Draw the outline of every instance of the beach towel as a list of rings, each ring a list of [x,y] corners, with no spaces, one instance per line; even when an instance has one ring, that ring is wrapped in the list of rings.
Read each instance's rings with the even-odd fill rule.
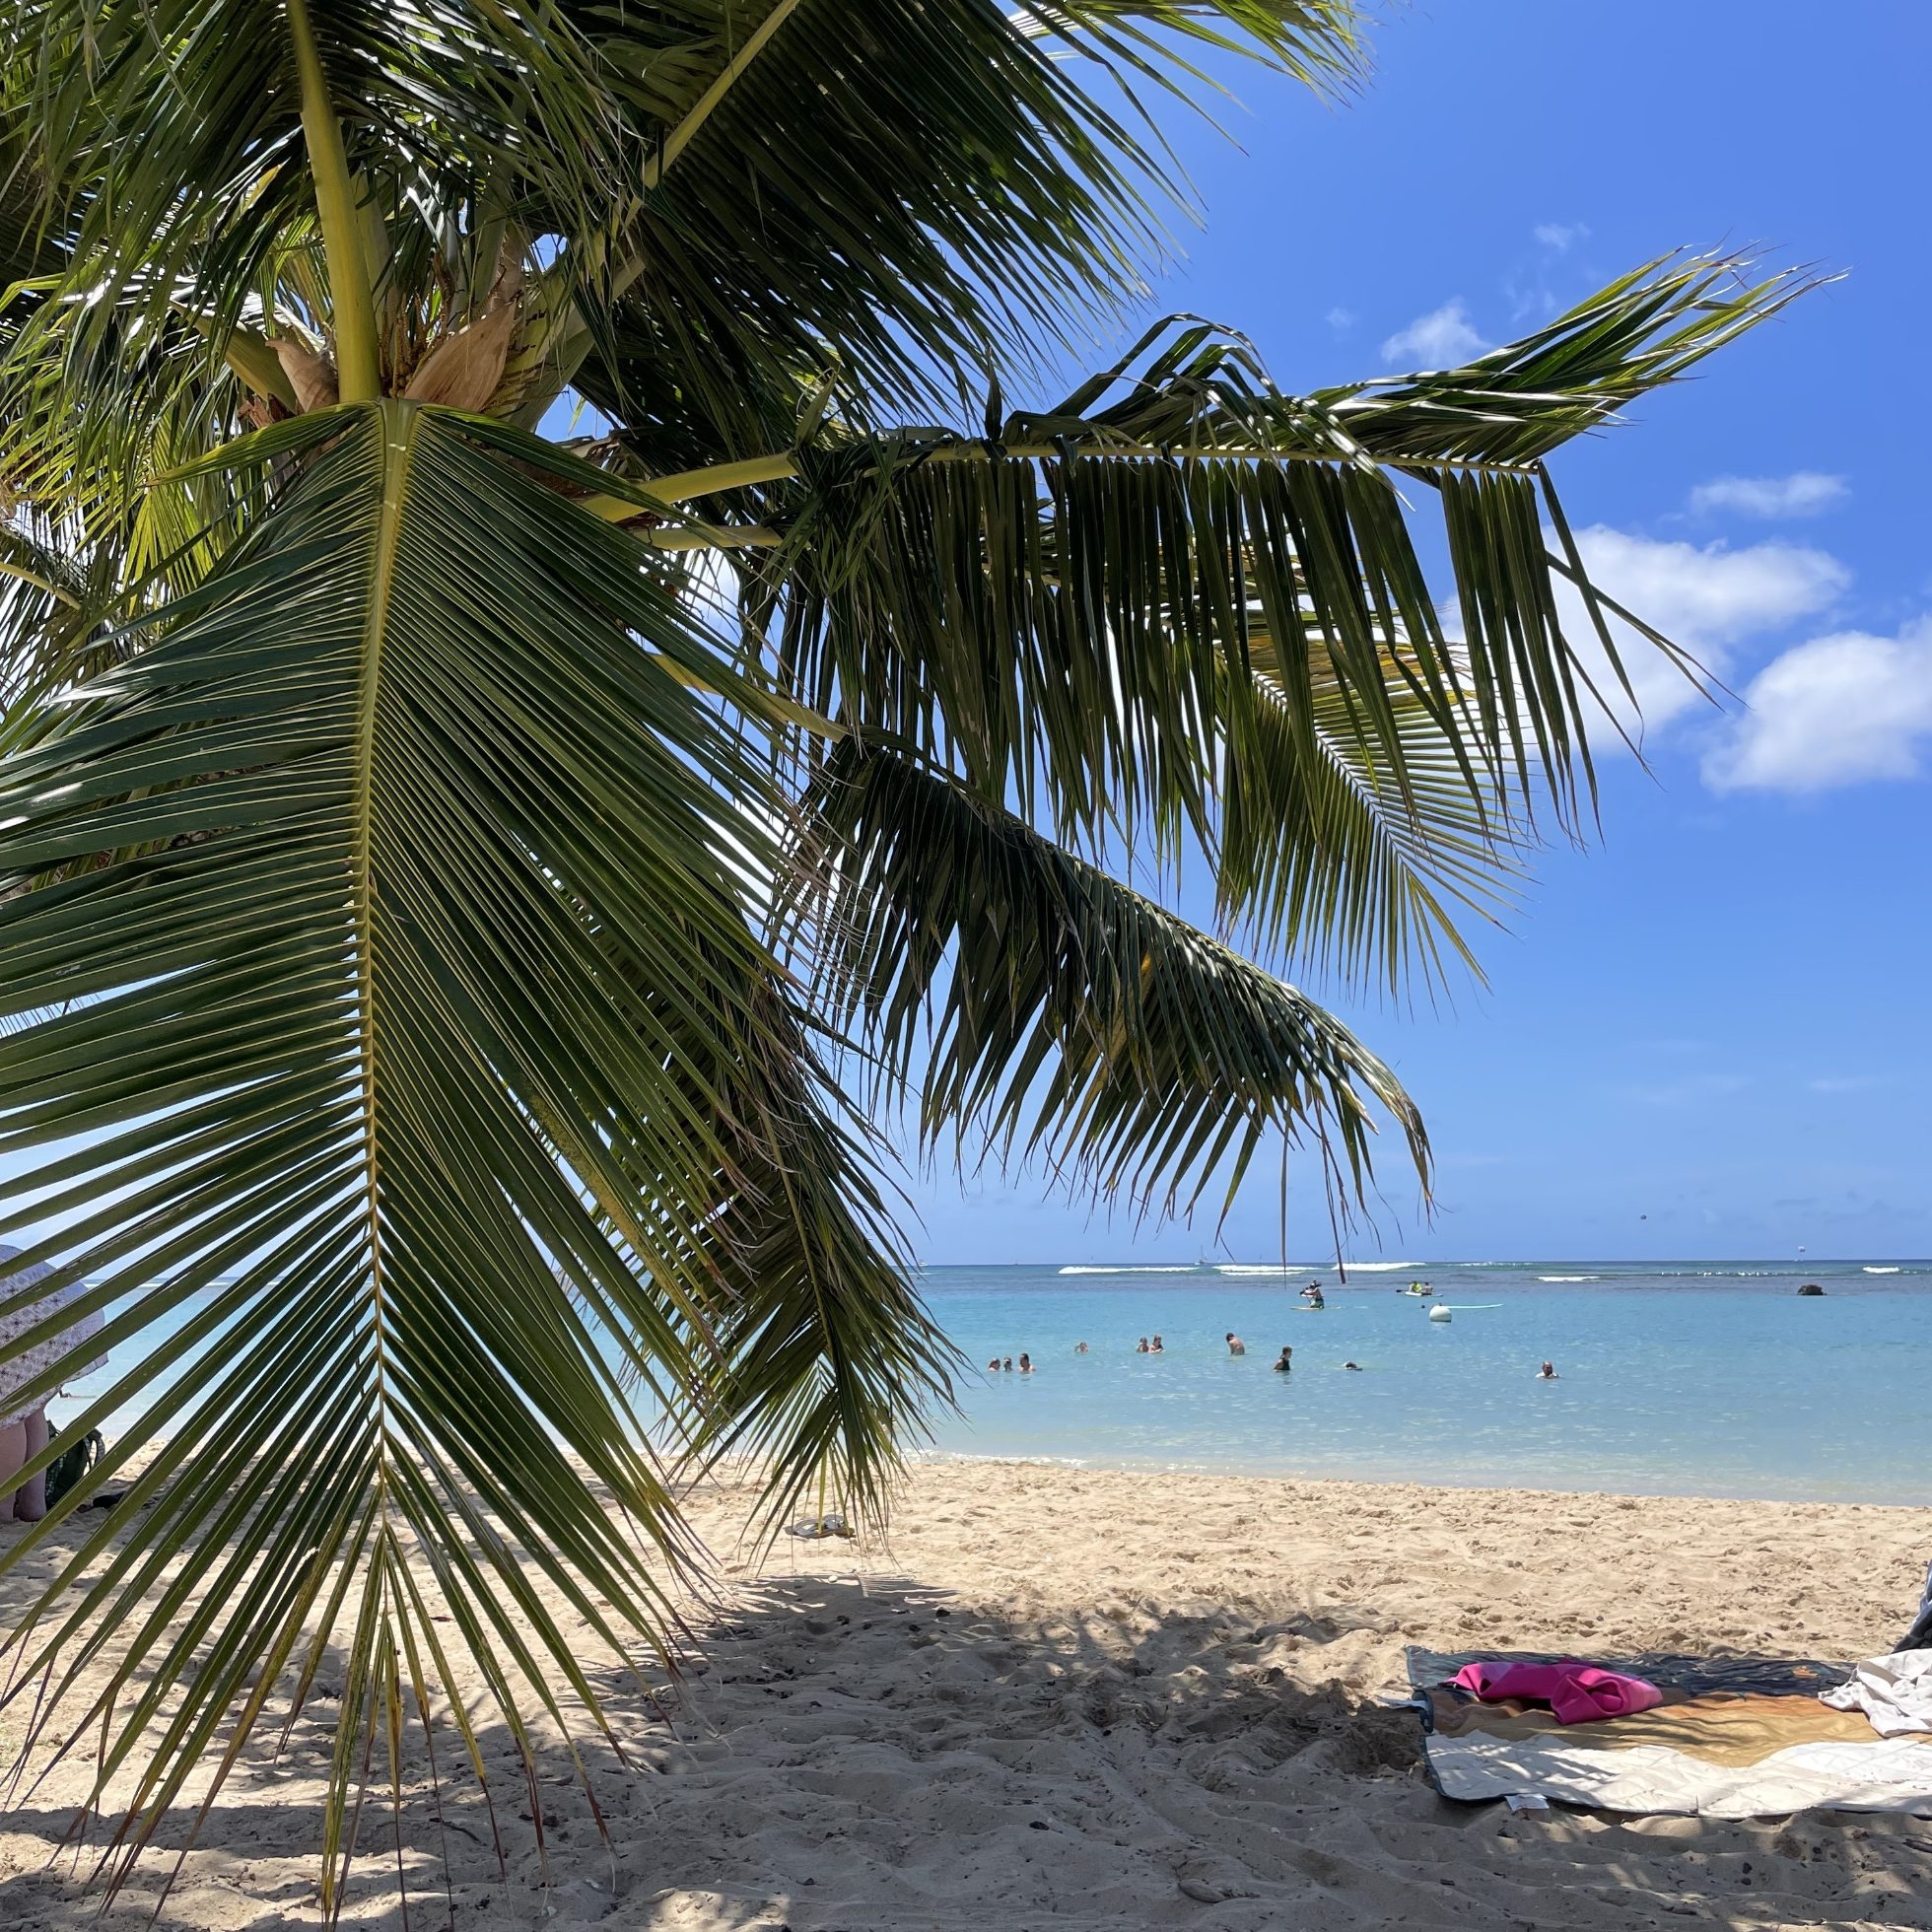
[[[1484,1702],[1512,1700],[1548,1704],[1558,1722],[1567,1725],[1625,1715],[1653,1707],[1662,1700],[1662,1692],[1649,1682],[1571,1659],[1554,1664],[1491,1661],[1467,1664],[1457,1673],[1453,1684]]]
[[[1566,1660],[1547,1656],[1447,1654],[1413,1649],[1408,1656],[1414,1703],[1423,1725],[1426,1772],[1445,1797],[1469,1802],[1535,1792],[1551,1800],[1620,1812],[1696,1814],[1720,1818],[1774,1816],[1814,1809],[1888,1811],[1932,1818],[1932,1730],[1881,1737],[1863,1710],[1839,1710],[1820,1698],[1848,1681],[1846,1668],[1815,1661],[1647,1655],[1605,1662],[1616,1675],[1639,1679],[1659,1690],[1659,1702],[1645,1709],[1573,1726],[1520,1700],[1485,1703],[1453,1682],[1466,1665],[1524,1664],[1552,1668]]]
[[[1932,1734],[1932,1648],[1897,1652],[1856,1665],[1845,1684],[1820,1693],[1822,1701],[1834,1709],[1862,1711],[1879,1735],[1889,1737],[1912,1734]]]

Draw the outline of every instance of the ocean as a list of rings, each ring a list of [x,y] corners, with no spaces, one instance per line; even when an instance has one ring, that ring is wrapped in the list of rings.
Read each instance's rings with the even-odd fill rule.
[[[929,1305],[971,1364],[958,1390],[961,1414],[936,1420],[933,1450],[946,1455],[1036,1458],[1076,1465],[1644,1493],[1932,1504],[1932,1262],[1455,1263],[1405,1260],[1351,1266],[1342,1286],[1334,1265],[931,1267],[923,1276]],[[985,1363],[1026,1351],[1036,1372],[986,1372]],[[1317,1279],[1328,1307],[1304,1312],[1295,1292]],[[1398,1293],[1414,1277],[1433,1284],[1432,1301]],[[1246,1356],[1231,1358],[1222,1337],[1232,1329],[1247,1343]],[[1165,1352],[1138,1355],[1137,1339],[1158,1333]],[[1291,1374],[1271,1371],[1282,1344],[1293,1346]],[[1822,1299],[1795,1293],[1808,1280],[1826,1289]],[[1558,1371],[1553,1382],[1536,1378],[1545,1358]]]
[[[935,1415],[929,1454],[1038,1459],[1070,1465],[1670,1494],[1932,1504],[1932,1262],[1446,1263],[1408,1259],[1349,1265],[1346,1286],[1332,1262],[930,1267],[921,1276],[929,1307],[965,1356],[956,1414]],[[1296,1292],[1313,1279],[1324,1286],[1326,1310],[1302,1309]],[[1037,1365],[1031,1375],[985,1368],[1025,1350]],[[76,1393],[110,1387],[123,1365],[113,1359]],[[1433,1284],[1431,1301],[1397,1292],[1414,1277]],[[1247,1343],[1246,1356],[1231,1358],[1222,1337],[1232,1329]],[[1271,1370],[1283,1343],[1293,1346],[1291,1374]],[[1137,1339],[1161,1335],[1161,1355],[1137,1354]],[[72,1396],[52,1407],[57,1422],[79,1409]],[[1805,1280],[1825,1288],[1822,1299],[1796,1295]],[[1536,1378],[1548,1358],[1557,1379]]]

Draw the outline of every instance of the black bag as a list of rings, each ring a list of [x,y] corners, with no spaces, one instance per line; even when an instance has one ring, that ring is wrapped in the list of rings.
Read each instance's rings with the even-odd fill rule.
[[[100,1429],[90,1429],[85,1436],[75,1438],[54,1460],[45,1471],[45,1501],[49,1510],[71,1490],[85,1484],[89,1474],[104,1457],[105,1443]],[[56,1428],[50,1432],[50,1443],[60,1439],[60,1431]]]

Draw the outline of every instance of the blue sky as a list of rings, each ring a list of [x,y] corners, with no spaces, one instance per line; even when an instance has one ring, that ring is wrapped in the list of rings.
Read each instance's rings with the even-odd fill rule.
[[[1932,8],[1859,0],[1824,21],[1814,6],[1628,0],[1615,8],[1465,0],[1393,12],[1378,34],[1377,76],[1354,104],[1332,111],[1252,72],[1233,76],[1246,106],[1227,117],[1239,145],[1185,127],[1179,142],[1207,213],[1154,308],[1195,310],[1247,330],[1285,388],[1440,362],[1522,331],[1622,271],[1673,246],[1768,245],[1778,259],[1846,273],[1615,430],[1561,454],[1556,477],[1604,583],[1716,666],[1745,701],[1716,714],[1667,678],[1648,680],[1647,775],[1626,757],[1607,761],[1600,845],[1546,854],[1522,914],[1481,944],[1490,986],[1459,985],[1446,1007],[1413,1013],[1337,999],[1423,1103],[1439,1159],[1436,1224],[1426,1226],[1396,1148],[1384,1160],[1386,1203],[1350,1252],[1475,1258],[1931,1254],[1932,908],[1924,884],[1932,812],[1932,610],[1920,349],[1932,289],[1919,135],[1932,57]],[[1205,1224],[1141,1230],[1048,1195],[1036,1175],[958,1181],[949,1171],[917,1182],[918,1249],[931,1262],[1191,1257],[1208,1244]],[[1244,1189],[1223,1233],[1230,1253],[1267,1256],[1280,1247],[1278,1169]],[[1324,1252],[1327,1221],[1311,1172],[1291,1182],[1287,1239],[1297,1258]]]

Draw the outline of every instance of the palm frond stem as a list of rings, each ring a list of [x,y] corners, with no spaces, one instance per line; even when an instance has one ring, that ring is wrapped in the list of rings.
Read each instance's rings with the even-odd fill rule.
[[[646,163],[643,178],[646,189],[656,188],[662,177],[744,72],[799,5],[801,0],[776,0],[770,11],[686,114],[666,136],[657,155]],[[615,281],[612,294],[622,293],[643,265],[641,260]]]
[[[1336,463],[1352,459],[1346,449],[1299,449],[1256,445],[1035,442],[998,444],[976,438],[916,447],[914,457],[923,462],[1086,459]],[[796,478],[802,473],[796,455],[773,453],[648,479],[637,487],[662,504],[675,505],[703,496]],[[1541,475],[1540,463],[1360,453],[1372,467],[1417,472],[1457,471],[1475,474]],[[584,500],[582,506],[607,520],[624,521],[639,516],[642,507],[636,499],[597,495]]]
[[[80,609],[80,602],[72,593],[50,579],[25,567],[13,564],[0,557],[0,576],[22,583],[52,596],[61,604],[71,609]]]
[[[340,125],[321,63],[306,0],[285,0],[300,82],[301,112],[329,278],[340,400],[349,403],[378,400],[381,392],[374,289],[365,257],[357,199]]]
[[[642,173],[646,192],[658,188],[663,176],[802,0],[777,0],[768,14],[645,164]],[[595,336],[574,302],[556,305],[556,332],[548,351],[552,367],[549,380],[543,384],[545,406],[569,384],[590,350]],[[613,304],[635,284],[648,262],[642,250],[634,250],[607,273],[606,299]],[[597,246],[606,256],[637,212],[633,201],[609,224]],[[547,272],[551,276],[571,273],[571,265],[561,260]]]
[[[652,529],[643,533],[645,541],[657,550],[682,551],[715,548],[778,548],[785,542],[783,533],[768,525],[729,525]],[[631,515],[639,515],[634,506]]]

